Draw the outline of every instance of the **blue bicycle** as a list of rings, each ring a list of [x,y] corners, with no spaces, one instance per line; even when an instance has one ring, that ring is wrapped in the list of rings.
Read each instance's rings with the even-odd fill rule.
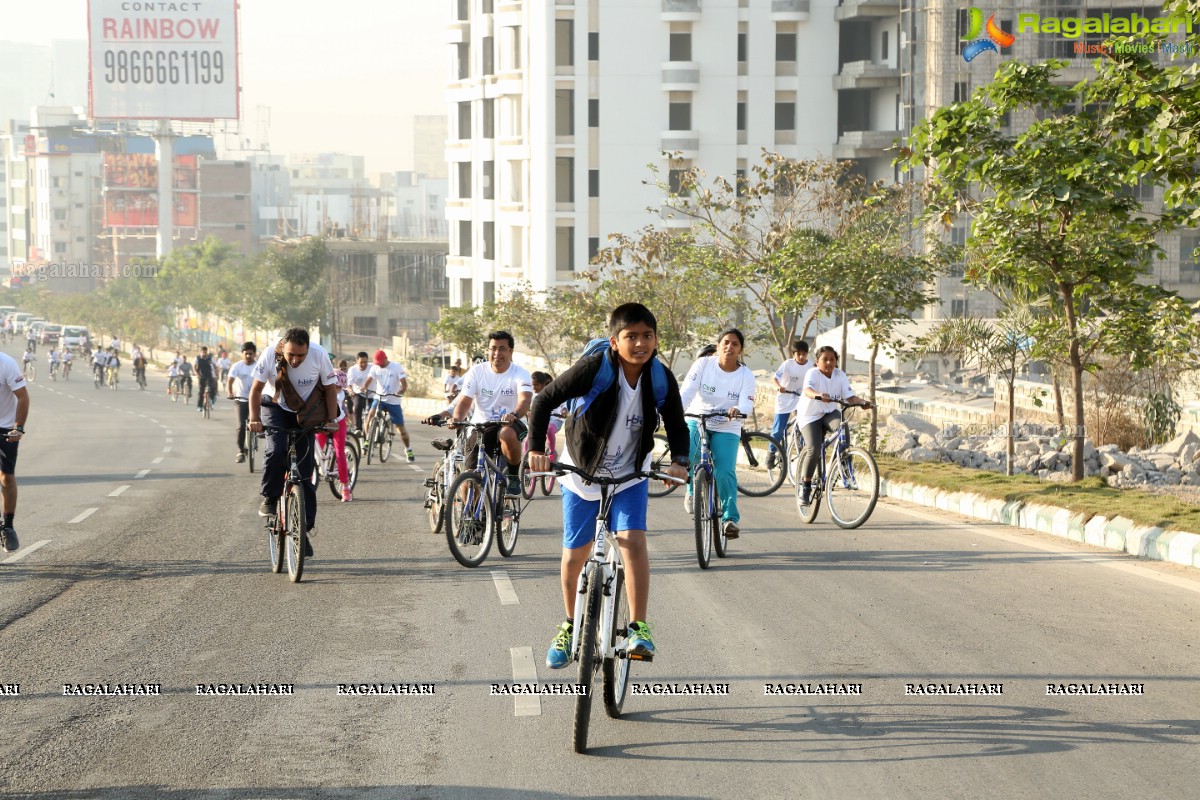
[[[714,467],[708,439],[707,420],[714,418],[726,418],[728,413],[709,413],[705,414],[685,414],[686,417],[699,420],[699,459],[692,467],[690,500],[695,532],[696,551],[700,568],[705,570],[710,566],[711,554],[714,548],[718,557],[723,558],[727,555],[727,539],[720,521],[722,509],[714,478]]]
[[[803,523],[811,523],[815,520],[822,496],[825,495],[830,515],[836,525],[845,529],[857,528],[869,518],[877,502],[879,491],[879,472],[876,462],[867,450],[851,445],[849,425],[844,418],[844,411],[850,404],[834,397],[831,401],[837,405],[839,418],[831,423],[832,431],[822,440],[817,458],[818,473],[814,476],[809,504],[804,505],[802,493],[803,483],[798,480],[796,497],[798,510]],[[831,444],[832,452],[826,464],[825,453]]]
[[[502,423],[494,421],[480,424],[462,422],[458,426],[474,429],[480,439],[475,468],[460,473],[447,492],[445,532],[451,553],[460,564],[467,567],[477,567],[488,555],[494,537],[501,556],[508,557],[513,554],[520,529],[521,498],[506,495],[507,474],[497,459],[504,458],[498,453],[486,454],[482,443],[483,433],[497,429]]]

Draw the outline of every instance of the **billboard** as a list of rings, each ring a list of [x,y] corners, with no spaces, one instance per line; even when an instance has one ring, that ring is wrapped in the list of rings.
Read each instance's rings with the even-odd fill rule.
[[[152,228],[158,225],[158,164],[155,155],[132,153],[104,153],[104,213],[103,226],[111,228]],[[198,202],[197,157],[193,155],[174,156],[172,168],[174,219],[175,227],[196,227]]]
[[[239,110],[237,0],[207,0],[203,2],[155,3],[120,0],[89,0],[89,115],[94,119],[165,119],[194,120],[237,119]]]

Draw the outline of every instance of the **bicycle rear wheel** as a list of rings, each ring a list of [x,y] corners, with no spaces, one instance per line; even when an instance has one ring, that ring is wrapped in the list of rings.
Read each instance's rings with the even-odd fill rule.
[[[696,550],[700,569],[707,569],[710,565],[712,545],[712,529],[711,510],[709,498],[711,480],[705,470],[697,468],[694,475],[692,489],[693,514]]]
[[[550,496],[552,493],[555,485],[556,479],[554,476],[543,476],[541,479],[541,492],[543,496]]]
[[[366,442],[366,461],[369,466],[372,462],[372,452],[376,447],[377,433],[376,422],[373,420],[368,428]]]
[[[879,481],[878,468],[872,456],[864,448],[850,447],[831,456],[827,469],[826,499],[830,514],[835,524],[844,529],[857,528],[869,518],[877,502],[879,491]]]
[[[500,517],[496,521],[496,543],[499,551],[503,557],[512,557],[519,534],[520,524],[520,501],[511,497],[506,497],[503,501],[500,508]]]
[[[743,434],[737,454],[736,474],[738,491],[747,496],[758,497],[768,496],[778,489],[785,477],[783,465],[778,463],[768,468],[771,447],[779,448],[778,443],[768,434],[757,431]]]
[[[663,471],[671,464],[672,456],[667,438],[664,434],[654,434],[655,446],[652,452],[651,471],[659,472]],[[674,491],[677,485],[676,483],[665,484],[661,481],[651,479],[648,491],[650,497],[660,497],[668,495]]]
[[[281,572],[283,567],[285,550],[285,531],[279,520],[277,511],[277,516],[268,519],[267,527],[270,560],[272,572],[277,574]]]
[[[288,571],[290,579],[293,583],[300,581],[303,573],[305,547],[307,540],[304,500],[301,487],[293,484],[285,494],[284,501],[287,505],[285,517],[287,530],[286,537],[286,550]]]
[[[579,663],[577,684],[583,687],[582,694],[576,695],[575,702],[573,733],[573,746],[576,753],[586,753],[589,730],[593,683],[598,665],[597,644],[602,589],[597,572],[593,569],[589,577],[588,596],[583,615],[579,648]]]
[[[467,472],[458,476],[450,487],[447,506],[448,516],[445,528],[447,539],[451,553],[460,564],[467,567],[475,567],[484,561],[491,547],[494,529],[492,506],[485,492],[483,482],[477,472]]]
[[[802,495],[802,483],[797,485],[795,494],[797,507],[801,520],[807,524],[811,524],[815,519],[820,506],[822,495],[822,489],[819,481],[814,481],[812,485],[812,490],[810,499],[810,503],[806,506],[801,503]]]
[[[206,391],[203,408],[203,415],[205,419],[211,419],[212,404],[211,397]]]
[[[625,589],[624,568],[617,570],[613,595],[613,617],[610,641],[614,650],[614,657],[603,659],[603,694],[606,713],[612,718],[620,718],[628,689],[631,660],[624,656],[624,647],[630,621]]]
[[[527,458],[523,458],[519,466],[519,478],[521,486],[521,496],[526,500],[531,500],[534,495],[538,478],[530,478]]]
[[[432,474],[430,479],[431,483],[426,500],[428,517],[431,532],[435,534],[441,532],[445,516],[444,500],[446,488],[443,476],[444,465],[440,462],[434,465]]]

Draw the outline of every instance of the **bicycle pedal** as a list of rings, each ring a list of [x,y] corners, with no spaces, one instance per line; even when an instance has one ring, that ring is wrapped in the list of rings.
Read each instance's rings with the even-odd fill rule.
[[[653,662],[653,654],[648,654],[626,653],[626,658],[632,661],[649,662]]]
[[[434,479],[430,478],[425,478],[422,485],[426,488],[432,488],[436,485]]]

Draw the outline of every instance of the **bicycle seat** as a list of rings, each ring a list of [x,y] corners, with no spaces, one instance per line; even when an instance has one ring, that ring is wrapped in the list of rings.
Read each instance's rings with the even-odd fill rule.
[[[441,439],[432,441],[431,444],[435,449],[442,451],[448,451],[454,448],[454,441],[451,439]]]

